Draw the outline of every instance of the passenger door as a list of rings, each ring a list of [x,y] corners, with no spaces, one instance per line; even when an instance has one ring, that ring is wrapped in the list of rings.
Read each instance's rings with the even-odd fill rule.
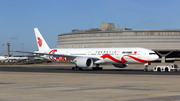
[[[140,51],[138,51],[137,58],[141,58],[142,52]]]

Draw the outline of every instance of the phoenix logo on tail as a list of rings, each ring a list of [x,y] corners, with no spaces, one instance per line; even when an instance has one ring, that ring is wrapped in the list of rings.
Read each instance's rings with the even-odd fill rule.
[[[42,41],[41,38],[37,37],[39,47],[43,46],[42,45]]]

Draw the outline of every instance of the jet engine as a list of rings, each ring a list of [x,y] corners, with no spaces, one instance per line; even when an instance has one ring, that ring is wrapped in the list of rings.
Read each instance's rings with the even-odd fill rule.
[[[124,68],[128,66],[128,64],[114,64],[113,63],[114,67],[120,68]]]
[[[90,58],[85,57],[81,57],[77,59],[76,62],[76,66],[82,68],[91,68],[93,65],[93,60]]]

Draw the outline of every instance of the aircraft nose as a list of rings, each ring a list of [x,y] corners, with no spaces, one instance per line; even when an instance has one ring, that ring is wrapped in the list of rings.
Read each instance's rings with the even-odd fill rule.
[[[158,54],[157,56],[156,54],[154,57],[155,60],[158,60],[159,58]]]

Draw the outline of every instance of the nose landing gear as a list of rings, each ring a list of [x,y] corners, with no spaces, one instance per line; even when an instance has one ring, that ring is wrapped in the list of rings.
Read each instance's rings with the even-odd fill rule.
[[[147,72],[148,70],[148,66],[152,64],[150,63],[145,63],[144,66],[145,66],[144,71]]]

